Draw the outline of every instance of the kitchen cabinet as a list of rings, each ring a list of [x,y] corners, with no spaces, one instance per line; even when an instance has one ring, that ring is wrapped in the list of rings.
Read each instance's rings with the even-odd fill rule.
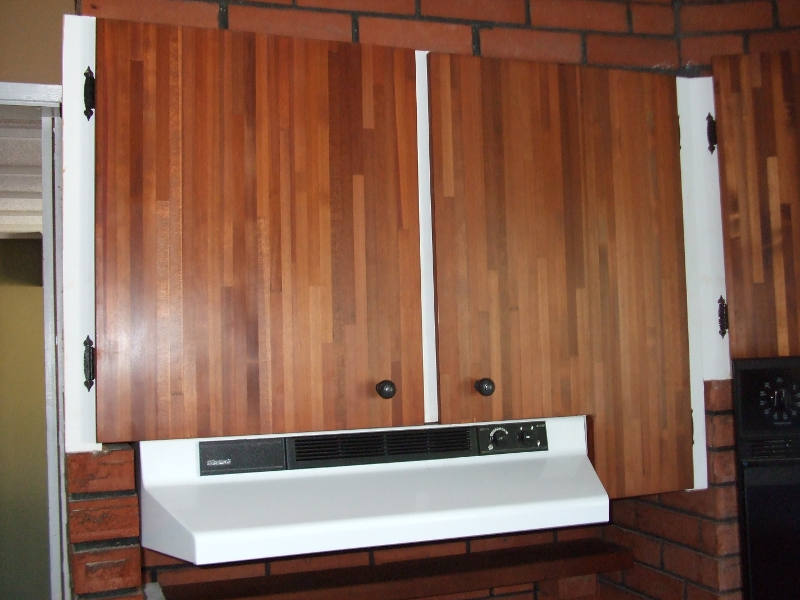
[[[593,420],[594,466],[612,498],[692,487],[692,443],[679,152],[675,79],[662,75],[447,55],[429,56],[434,239],[441,421],[446,423],[589,413]],[[478,379],[492,378],[495,393],[483,397],[473,386]]]
[[[800,277],[800,131],[800,52],[787,52],[773,54],[718,57],[712,62],[717,112],[717,129],[720,160],[724,242],[731,352],[732,358],[800,355],[800,305],[797,300]]]
[[[424,420],[414,53],[405,50],[207,30],[97,20],[97,170],[96,174],[97,439],[106,442],[422,424]],[[613,497],[690,488],[692,447],[675,85],[669,76],[433,54],[429,64],[439,395],[439,420],[445,423],[582,414],[591,415],[595,468]],[[396,396],[383,400],[374,387],[384,378],[395,382]],[[472,386],[481,377],[495,381],[494,395],[483,397]]]
[[[97,20],[96,199],[97,440],[104,442],[420,424],[423,418],[414,51],[208,30]],[[396,395],[385,400],[376,393],[377,382],[394,381]]]

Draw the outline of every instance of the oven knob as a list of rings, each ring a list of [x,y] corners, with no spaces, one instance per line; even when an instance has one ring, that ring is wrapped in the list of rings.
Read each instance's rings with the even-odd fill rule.
[[[490,439],[492,445],[496,447],[502,447],[507,445],[509,436],[508,431],[502,428],[497,428],[491,432]]]

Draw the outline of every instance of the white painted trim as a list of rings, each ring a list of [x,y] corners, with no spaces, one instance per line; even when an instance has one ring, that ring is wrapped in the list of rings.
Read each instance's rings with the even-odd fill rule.
[[[65,447],[67,453],[99,450],[101,446],[96,442],[96,421],[95,388],[88,392],[83,383],[83,341],[88,334],[95,340],[94,249],[94,142],[95,117],[88,120],[84,114],[83,97],[84,71],[88,65],[95,71],[95,18],[67,15],[64,19],[63,52],[63,126],[64,130],[62,267],[63,271],[64,359]]]
[[[417,137],[418,165],[421,286],[423,378],[424,394],[424,419],[426,423],[434,423],[439,421],[438,387],[438,372],[436,338],[435,293],[433,265],[434,259],[433,250],[430,149],[429,118],[428,74],[427,51],[416,51]]]
[[[62,510],[65,489],[62,466],[63,446],[59,416],[60,409],[57,363],[57,343],[55,233],[55,203],[60,200],[60,178],[54,177],[61,165],[60,128],[60,118],[57,114],[57,109],[44,107],[41,116],[42,180],[42,219],[44,364],[46,449],[50,580],[51,600],[61,600],[64,596],[62,565],[65,546],[66,524]]]
[[[730,358],[728,338],[722,338],[718,333],[717,298],[725,293],[724,259],[717,155],[708,151],[706,115],[715,113],[712,77],[677,79],[677,92],[681,137],[681,163],[689,336],[690,358],[690,378],[694,431],[694,487],[703,489],[708,486],[707,465],[704,380],[730,379]]]
[[[0,104],[21,105],[47,107],[60,107],[62,96],[62,89],[60,85],[5,82],[0,82]]]

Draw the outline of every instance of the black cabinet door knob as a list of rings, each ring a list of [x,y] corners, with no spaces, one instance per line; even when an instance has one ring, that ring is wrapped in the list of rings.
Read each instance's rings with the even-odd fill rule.
[[[474,385],[476,391],[483,396],[490,396],[494,393],[495,389],[495,384],[492,379],[488,378],[483,378],[476,381]]]
[[[396,387],[393,381],[387,380],[383,380],[376,385],[376,390],[379,396],[385,399],[389,399],[395,396],[396,392]]]

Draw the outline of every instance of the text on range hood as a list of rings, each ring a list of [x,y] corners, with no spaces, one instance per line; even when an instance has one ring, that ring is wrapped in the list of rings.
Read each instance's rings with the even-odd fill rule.
[[[398,433],[398,429],[295,436],[261,436],[254,438],[147,441],[139,444],[143,546],[197,564],[206,564],[503,533],[608,521],[608,497],[587,457],[585,417],[558,418],[466,426],[438,426],[403,428],[417,440],[461,437],[460,430],[471,436],[471,447],[454,457],[452,447],[433,444],[434,452],[426,454],[420,441],[396,462],[384,462],[388,439]],[[337,464],[343,446],[359,448],[359,456],[342,457],[347,466],[296,465],[297,447],[307,448],[309,439],[319,447],[336,447],[338,459],[322,454],[322,464]],[[265,462],[244,466],[238,450],[256,443]],[[437,451],[450,452],[451,458],[438,458]],[[536,430],[524,439],[525,429]]]

